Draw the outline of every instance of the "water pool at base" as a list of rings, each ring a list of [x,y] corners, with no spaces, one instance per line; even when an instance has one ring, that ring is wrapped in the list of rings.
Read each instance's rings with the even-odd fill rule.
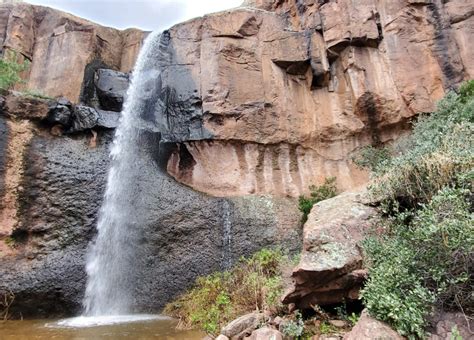
[[[80,317],[68,319],[54,320],[11,320],[3,322],[0,321],[0,339],[5,340],[55,339],[60,340],[89,340],[136,339],[195,340],[202,339],[206,336],[202,332],[191,330],[176,330],[177,320],[155,315],[133,315],[131,316],[97,317]]]

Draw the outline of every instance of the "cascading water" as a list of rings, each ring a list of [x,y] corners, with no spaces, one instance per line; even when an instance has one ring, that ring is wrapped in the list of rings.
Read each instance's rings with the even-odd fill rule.
[[[119,125],[116,131],[111,152],[111,165],[108,175],[106,190],[97,226],[98,233],[88,255],[86,269],[88,276],[84,302],[84,316],[99,316],[122,315],[133,312],[133,294],[136,276],[135,262],[137,241],[140,236],[140,206],[141,202],[140,191],[142,176],[141,170],[146,166],[154,166],[154,161],[140,142],[149,131],[148,119],[152,118],[157,100],[157,89],[161,80],[159,63],[161,34],[152,32],[147,38],[138,57],[127,94]]]

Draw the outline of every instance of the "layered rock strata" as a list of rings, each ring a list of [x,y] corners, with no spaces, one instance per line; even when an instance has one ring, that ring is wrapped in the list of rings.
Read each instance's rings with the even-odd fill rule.
[[[237,196],[247,194],[269,194],[294,197],[306,192],[310,184],[320,184],[327,176],[336,176],[341,190],[351,189],[367,182],[367,174],[354,166],[351,160],[363,146],[379,146],[396,140],[408,130],[410,120],[419,113],[432,111],[437,100],[464,80],[474,78],[474,65],[468,49],[474,42],[474,4],[460,0],[409,1],[405,0],[387,1],[366,0],[355,3],[348,0],[301,1],[293,0],[247,0],[242,8],[213,14],[177,25],[163,34],[164,48],[159,57],[162,65],[160,103],[156,109],[157,124],[163,135],[163,142],[175,144],[167,169],[175,179],[197,190],[217,196]],[[3,39],[3,49],[13,49],[32,61],[27,86],[53,96],[63,95],[73,102],[81,100],[89,105],[101,104],[107,106],[106,110],[118,110],[121,106],[120,99],[105,102],[100,96],[105,92],[90,92],[98,78],[94,73],[100,67],[126,72],[131,69],[145,33],[135,30],[119,31],[103,27],[58,11],[24,4],[0,6],[0,35]],[[68,79],[59,85],[57,79]],[[225,152],[225,161],[219,158]]]

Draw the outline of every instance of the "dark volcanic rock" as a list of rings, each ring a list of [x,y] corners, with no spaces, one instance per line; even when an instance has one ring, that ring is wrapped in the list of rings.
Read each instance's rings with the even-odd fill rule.
[[[112,111],[121,112],[124,100],[129,84],[129,78],[128,74],[108,69],[99,69],[96,71],[95,86],[101,109]]]
[[[102,128],[116,128],[118,125],[120,115],[118,112],[110,111],[98,110],[87,106],[77,105],[74,109],[72,116],[72,122],[67,132],[73,133],[74,132],[78,132],[90,129],[97,127]]]
[[[20,212],[20,221],[12,236],[15,243],[15,256],[2,256],[0,270],[0,291],[11,290],[15,295],[15,301],[12,311],[14,316],[50,316],[77,313],[80,309],[85,286],[84,258],[87,246],[94,234],[97,215],[102,199],[108,162],[108,143],[111,139],[111,133],[103,133],[99,137],[102,142],[95,148],[90,148],[84,139],[67,137],[55,138],[40,136],[34,137],[26,156],[25,172],[22,181],[25,188],[19,198]]]
[[[49,107],[49,111],[47,119],[47,122],[51,124],[60,124],[68,128],[71,124],[73,107],[71,102],[64,98],[59,98],[57,101],[52,103]]]

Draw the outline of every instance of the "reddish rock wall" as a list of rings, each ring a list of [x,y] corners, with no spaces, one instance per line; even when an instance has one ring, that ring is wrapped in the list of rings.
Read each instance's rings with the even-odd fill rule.
[[[410,120],[419,113],[433,111],[436,102],[450,89],[457,87],[463,80],[474,78],[474,66],[469,47],[474,44],[474,4],[461,0],[401,0],[389,1],[363,0],[355,2],[348,0],[249,0],[245,7],[213,14],[177,25],[163,34],[163,54],[156,59],[161,69],[162,88],[158,95],[157,120],[164,142],[175,146],[168,163],[168,172],[177,180],[197,190],[218,196],[235,196],[249,194],[271,194],[294,197],[306,192],[310,184],[320,184],[327,176],[336,176],[341,190],[351,189],[367,182],[367,174],[356,168],[351,159],[363,146],[390,143],[408,131]],[[144,33],[137,30],[117,31],[49,8],[24,5],[0,5],[0,37],[3,49],[16,50],[32,62],[26,86],[52,96],[65,96],[76,102],[80,100],[83,86],[94,73],[89,71],[100,66],[128,72],[133,67]]]
[[[326,176],[337,176],[340,189],[348,190],[366,182],[367,176],[353,165],[351,159],[361,147],[391,142],[408,131],[410,120],[419,113],[433,111],[436,103],[448,89],[456,88],[462,81],[473,77],[474,69],[467,49],[474,35],[473,17],[474,5],[461,1],[350,1],[310,1],[247,1],[249,7],[209,15],[173,27],[169,33],[163,70],[164,90],[162,94],[161,130],[165,141],[179,143],[168,164],[168,172],[178,180],[198,190],[222,196],[261,193],[296,196],[307,191],[309,185],[321,183]]]

